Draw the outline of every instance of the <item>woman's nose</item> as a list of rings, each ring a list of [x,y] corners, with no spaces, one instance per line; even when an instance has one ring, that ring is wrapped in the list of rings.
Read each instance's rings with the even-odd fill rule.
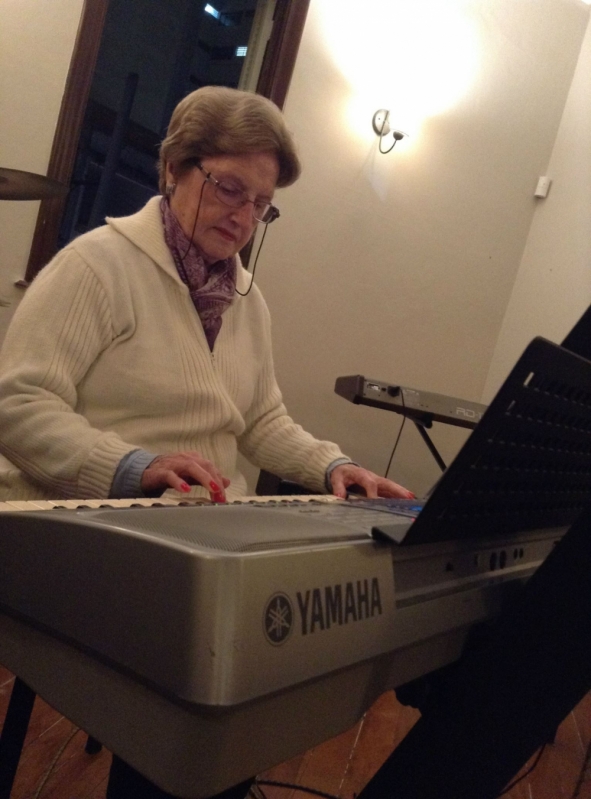
[[[253,207],[252,203],[248,202],[242,206],[237,208],[233,208],[233,215],[241,224],[251,226],[256,226],[256,221],[253,215]]]

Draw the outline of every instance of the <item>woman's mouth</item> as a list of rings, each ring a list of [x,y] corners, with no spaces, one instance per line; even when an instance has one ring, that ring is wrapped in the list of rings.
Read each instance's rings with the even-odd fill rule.
[[[230,242],[234,242],[237,240],[235,235],[228,231],[220,227],[216,227],[215,230],[221,237]]]

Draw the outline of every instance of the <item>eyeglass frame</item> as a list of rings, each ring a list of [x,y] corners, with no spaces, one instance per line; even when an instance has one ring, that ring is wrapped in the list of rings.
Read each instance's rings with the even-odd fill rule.
[[[271,218],[267,220],[258,218],[255,214],[255,207],[260,201],[251,199],[248,195],[246,191],[237,187],[234,191],[240,193],[240,201],[238,205],[229,202],[220,195],[223,191],[223,185],[224,181],[220,181],[213,176],[212,173],[205,169],[200,161],[195,161],[195,166],[202,172],[205,177],[205,181],[209,182],[213,185],[216,197],[226,206],[236,208],[242,208],[249,202],[253,204],[252,214],[255,221],[268,225],[277,219],[280,215],[279,209],[270,202],[263,203],[267,210],[265,213],[271,213]],[[218,189],[221,189],[220,194],[218,194]]]

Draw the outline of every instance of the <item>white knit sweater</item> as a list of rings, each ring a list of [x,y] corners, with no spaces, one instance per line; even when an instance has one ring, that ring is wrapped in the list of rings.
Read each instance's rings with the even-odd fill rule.
[[[245,480],[236,468],[237,449],[258,466],[322,492],[326,466],[343,455],[335,444],[316,440],[288,417],[274,376],[268,310],[256,284],[246,298],[237,296],[223,317],[222,327],[212,354],[187,288],[181,281],[164,240],[158,198],[153,198],[140,212],[130,217],[109,220],[107,225],[78,238],[57,255],[35,280],[14,316],[0,355],[0,453],[0,499],[63,498],[107,498],[117,465],[124,455],[139,447],[155,453],[194,450],[213,462],[232,482],[227,492],[229,499],[245,494]],[[250,284],[250,275],[239,267],[237,288],[244,293]]]

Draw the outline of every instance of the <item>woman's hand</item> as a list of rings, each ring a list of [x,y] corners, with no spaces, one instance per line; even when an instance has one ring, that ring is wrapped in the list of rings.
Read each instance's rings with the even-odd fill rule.
[[[180,492],[189,492],[191,484],[199,484],[205,487],[210,493],[213,502],[225,502],[225,488],[230,484],[230,480],[222,476],[215,465],[195,452],[190,451],[161,455],[156,457],[144,471],[141,480],[141,488],[144,493],[149,493],[161,489],[172,488]]]
[[[330,476],[333,495],[345,499],[347,493],[346,488],[352,485],[358,485],[364,490],[368,498],[386,497],[410,499],[415,499],[414,494],[398,484],[361,467],[351,464],[343,464],[335,467]]]

